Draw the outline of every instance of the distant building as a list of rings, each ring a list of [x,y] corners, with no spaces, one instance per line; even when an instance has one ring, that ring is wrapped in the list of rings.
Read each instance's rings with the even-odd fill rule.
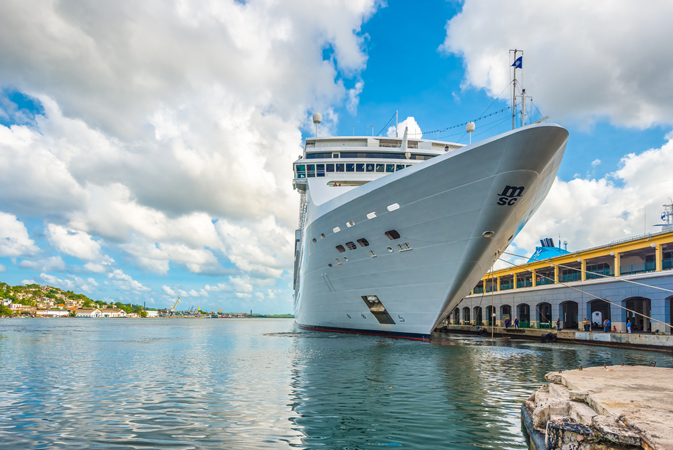
[[[148,318],[153,317],[158,317],[158,311],[146,311],[147,315]]]
[[[503,326],[506,319],[512,322],[518,317],[520,326],[534,328],[556,328],[557,319],[563,329],[582,330],[585,317],[592,325],[592,329],[602,331],[604,320],[608,319],[618,331],[626,331],[627,320],[631,320],[633,332],[659,331],[670,335],[671,328],[642,316],[642,314],[669,325],[673,323],[673,234],[669,231],[630,238],[572,253],[554,255],[542,260],[533,257],[525,264],[487,273],[472,291],[451,313],[447,319],[451,324],[489,325],[494,318],[496,326]]]
[[[49,309],[45,310],[37,310],[36,312],[36,316],[41,317],[68,317],[69,315],[69,311],[65,310],[55,309]]]
[[[123,310],[115,308],[105,308],[100,311],[101,317],[109,318],[113,318],[126,317],[127,313]]]
[[[101,317],[101,312],[99,309],[95,308],[77,308],[75,311],[76,316],[79,317]]]

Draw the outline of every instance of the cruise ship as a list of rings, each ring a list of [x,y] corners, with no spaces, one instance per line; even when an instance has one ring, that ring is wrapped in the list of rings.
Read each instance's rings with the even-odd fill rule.
[[[319,137],[306,139],[304,153],[293,165],[294,175],[293,186],[301,195],[299,225],[295,237],[294,274],[294,307],[296,324],[303,329],[389,336],[411,339],[428,340],[432,331],[474,287],[539,208],[551,188],[564,153],[569,132],[555,124],[538,123],[525,126],[467,146],[455,143],[408,137],[406,130],[402,138],[378,137]]]

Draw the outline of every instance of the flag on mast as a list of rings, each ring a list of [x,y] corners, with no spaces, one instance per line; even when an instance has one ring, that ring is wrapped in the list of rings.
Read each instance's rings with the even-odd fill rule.
[[[522,56],[521,56],[517,58],[511,66],[517,68],[522,69]]]

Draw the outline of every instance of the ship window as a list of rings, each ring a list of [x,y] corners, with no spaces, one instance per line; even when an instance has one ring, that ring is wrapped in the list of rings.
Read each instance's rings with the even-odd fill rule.
[[[370,219],[376,218],[377,216],[375,212],[372,212],[367,214],[367,218]]]
[[[405,243],[401,244],[398,244],[398,247],[400,251],[405,251],[412,250],[412,248],[409,243]]]
[[[328,263],[328,267],[332,267],[332,266],[331,262],[329,265]]]
[[[357,248],[354,242],[348,242],[345,244],[347,248],[351,250],[355,250]]]
[[[332,154],[332,158],[337,159],[341,156],[340,155],[339,152],[333,152]]]
[[[393,252],[393,251],[392,247],[387,247],[387,251],[389,252]]]
[[[336,172],[344,172],[344,165],[343,163],[340,163],[336,164]]]
[[[317,169],[317,177],[324,177],[325,175],[325,164],[318,164],[316,165]]]
[[[303,164],[297,164],[296,167],[297,178],[306,178],[306,172],[305,165]]]
[[[333,227],[333,231],[334,233],[338,233],[340,230],[340,228],[339,227],[335,227],[334,229]]]
[[[335,165],[333,164],[326,164],[326,172],[330,173],[335,171]]]
[[[318,239],[314,238],[312,240],[314,243],[318,241],[316,240]]]
[[[370,249],[370,254],[372,258],[376,257],[376,254],[372,251]]]
[[[355,164],[351,163],[347,163],[346,166],[346,172],[354,172],[355,170]]]
[[[399,239],[400,238],[400,234],[395,230],[390,230],[385,232],[385,235],[391,240]]]
[[[321,239],[325,238],[325,234],[323,233],[321,233],[320,236]]]
[[[346,251],[344,247],[341,245],[337,245],[336,248],[340,253],[344,253]]]
[[[395,170],[395,165],[393,164],[386,164],[386,172],[389,173],[393,173]]]
[[[384,172],[385,166],[384,164],[376,164],[376,172]]]
[[[354,221],[350,221],[346,223],[347,227],[351,227],[355,225],[355,222]]]
[[[388,211],[394,211],[400,208],[400,205],[397,203],[393,203],[395,204],[392,204],[387,207]]]
[[[375,165],[373,164],[366,164],[366,172],[374,172],[374,169]]]
[[[364,247],[369,246],[369,242],[364,238],[360,238],[362,239],[358,239],[357,242],[361,247]]]
[[[399,164],[397,165],[396,166],[396,171],[399,171],[405,168],[405,165],[401,165]]]
[[[307,167],[307,171],[308,177],[315,177],[315,165],[313,164],[307,164],[306,167]]]
[[[347,262],[348,262],[348,258],[346,257],[344,257],[344,261]]]
[[[364,168],[365,164],[363,163],[357,163],[356,166],[356,172],[364,172]]]

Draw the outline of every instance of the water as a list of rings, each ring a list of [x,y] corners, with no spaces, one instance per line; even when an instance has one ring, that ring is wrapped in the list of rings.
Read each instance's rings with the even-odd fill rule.
[[[559,344],[542,344],[502,339],[493,344],[488,340],[468,337],[448,339],[443,345],[376,337],[296,331],[292,320],[250,319],[0,319],[0,448],[221,448],[244,449],[273,448],[362,449],[488,448],[527,449],[519,413],[520,404],[541,384],[547,371],[605,364],[646,364],[655,359],[658,366],[671,367],[671,357],[665,354]]]

